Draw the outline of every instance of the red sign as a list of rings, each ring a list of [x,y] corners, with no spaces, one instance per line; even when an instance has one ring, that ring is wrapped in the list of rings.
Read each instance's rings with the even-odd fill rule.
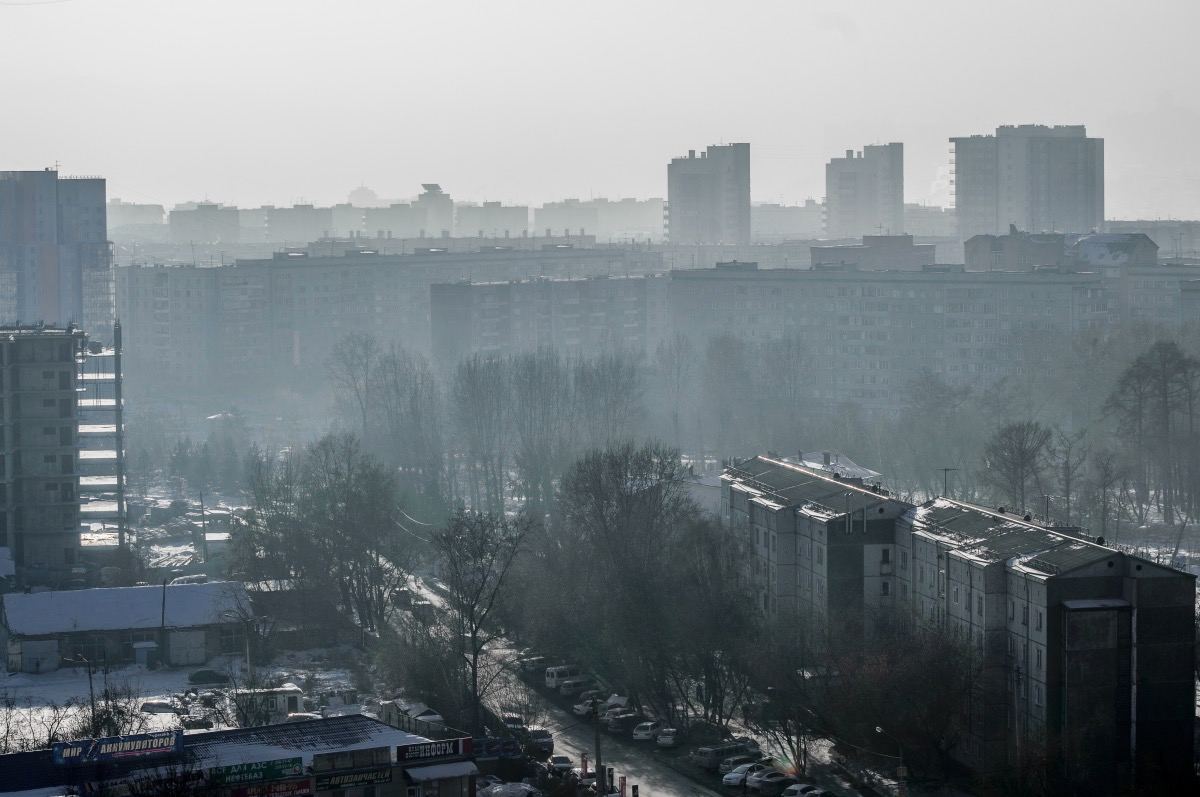
[[[257,784],[233,789],[229,791],[230,797],[310,797],[312,793],[312,781],[308,778]]]

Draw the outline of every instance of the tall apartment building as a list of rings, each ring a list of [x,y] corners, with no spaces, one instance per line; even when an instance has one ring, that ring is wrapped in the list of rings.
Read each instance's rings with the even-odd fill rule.
[[[80,514],[77,427],[77,360],[86,348],[87,334],[73,328],[60,329],[22,326],[0,327],[0,489],[0,546],[9,549],[19,577],[37,583],[56,583],[77,562],[80,536]]]
[[[870,410],[894,407],[895,392],[923,369],[942,375],[950,384],[982,383],[1017,374],[1029,366],[1019,343],[1040,336],[1056,337],[1109,324],[1113,319],[1103,278],[1099,274],[1064,272],[1056,269],[1020,272],[967,272],[960,266],[933,266],[914,271],[869,271],[848,266],[807,269],[759,269],[755,263],[722,263],[715,268],[671,270],[668,290],[674,331],[687,334],[699,345],[714,335],[733,334],[753,343],[800,336],[812,350],[805,381],[808,401],[828,406],[851,400]]]
[[[673,159],[668,166],[667,236],[671,244],[726,244],[745,245],[751,241],[750,152],[748,142],[710,147],[698,157],[694,149],[687,156]]]
[[[882,145],[868,145],[858,152],[847,150],[844,157],[831,159],[826,166],[826,235],[831,238],[854,238],[869,234],[899,234],[904,232],[903,171],[903,143],[890,143]]]
[[[0,323],[43,323],[55,325],[79,324],[95,336],[107,338],[111,333],[114,311],[112,250],[107,237],[105,179],[60,177],[57,171],[48,170],[0,172]]]
[[[535,351],[543,347],[554,347],[567,356],[594,354],[601,351],[626,350],[651,354],[667,332],[666,278],[662,275],[600,276],[584,278],[541,278],[500,282],[466,282],[432,285],[430,300],[432,354],[437,361],[450,365],[471,354],[505,355]]]
[[[998,127],[995,134],[950,138],[954,148],[955,209],[962,241],[978,234],[1002,234],[1012,225],[1032,232],[1055,231],[1080,234],[1099,230],[1104,222],[1104,164],[1103,139],[1087,137],[1084,125],[1066,126],[1019,125]]]

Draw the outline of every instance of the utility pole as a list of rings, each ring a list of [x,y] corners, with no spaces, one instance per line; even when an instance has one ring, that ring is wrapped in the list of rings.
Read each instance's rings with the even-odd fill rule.
[[[604,783],[605,779],[605,770],[602,760],[601,743],[600,720],[598,709],[598,703],[593,702],[592,710],[594,721],[595,767],[596,774],[597,794],[604,795],[608,793],[605,789]]]
[[[950,472],[957,472],[958,468],[951,468],[945,467],[936,469],[943,474],[943,492],[942,497],[949,498],[948,485],[948,477]]]

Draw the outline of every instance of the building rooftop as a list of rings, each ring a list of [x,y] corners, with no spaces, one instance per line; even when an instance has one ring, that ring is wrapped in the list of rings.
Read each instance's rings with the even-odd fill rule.
[[[833,517],[851,512],[856,512],[891,499],[887,492],[840,479],[830,474],[806,468],[787,461],[758,456],[751,459],[736,463],[727,468],[722,477],[736,488],[753,494],[757,503],[767,506],[791,506],[824,517]]]
[[[250,602],[240,582],[212,582],[203,584],[158,585],[7,594],[3,596],[4,626],[14,635],[37,636],[79,632],[168,627],[183,628],[236,622],[250,610]]]
[[[302,757],[306,766],[311,765],[313,755],[325,752],[388,747],[431,741],[426,738],[390,726],[376,719],[360,714],[270,725],[259,727],[205,732],[185,736],[185,749],[193,753],[198,764],[204,768],[285,758]]]

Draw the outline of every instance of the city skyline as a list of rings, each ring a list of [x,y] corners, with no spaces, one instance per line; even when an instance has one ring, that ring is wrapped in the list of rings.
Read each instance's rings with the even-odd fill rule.
[[[924,14],[883,4],[756,4],[734,32],[705,4],[614,7],[601,17],[565,14],[553,4],[531,3],[513,9],[477,9],[465,18],[455,6],[358,4],[358,15],[343,15],[326,2],[289,3],[288,35],[280,38],[274,6],[237,7],[219,0],[202,8],[165,11],[152,3],[79,0],[55,5],[5,6],[0,11],[12,40],[1,60],[23,79],[6,92],[11,117],[38,120],[0,132],[0,144],[22,158],[9,168],[38,169],[60,162],[64,174],[105,174],[113,197],[167,204],[205,198],[246,206],[336,202],[364,182],[383,196],[406,196],[421,182],[438,181],[457,197],[535,204],[573,196],[664,196],[663,163],[689,146],[750,141],[755,201],[794,204],[822,195],[824,163],[847,148],[896,140],[905,143],[905,202],[946,205],[951,193],[948,139],[1011,124],[1086,124],[1091,135],[1106,139],[1108,218],[1200,217],[1200,153],[1191,151],[1187,132],[1200,117],[1185,76],[1165,62],[1200,13],[1193,3],[1162,3],[1158,13],[1116,16],[1117,5],[1067,2],[1049,8],[1023,3],[994,19],[957,4],[923,3]],[[23,72],[49,38],[78,57]],[[562,35],[548,36],[529,20],[552,20]],[[1014,40],[1032,57],[1005,57]],[[687,63],[688,71],[666,73],[661,64]],[[492,120],[482,133],[480,114]]]

